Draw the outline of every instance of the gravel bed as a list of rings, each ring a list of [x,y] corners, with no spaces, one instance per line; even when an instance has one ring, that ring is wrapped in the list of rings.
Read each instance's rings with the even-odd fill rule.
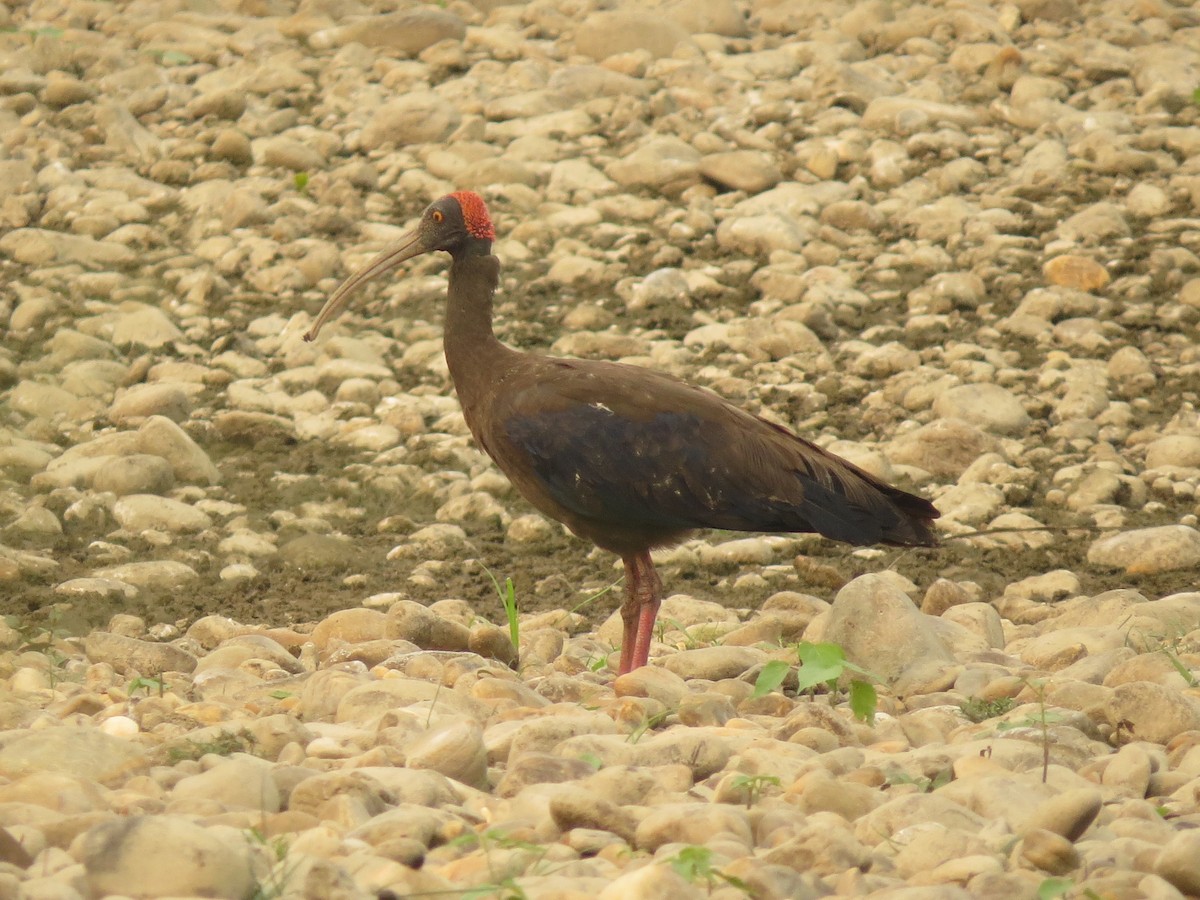
[[[203,897],[315,900],[451,896],[568,900],[678,898],[1180,898],[1200,895],[1200,412],[1200,11],[1168,0],[1027,0],[914,4],[867,0],[687,0],[671,3],[293,0],[16,0],[0,7],[0,889],[0,898]],[[618,568],[528,508],[470,439],[450,387],[440,341],[445,259],[426,257],[366,293],[312,345],[300,339],[339,280],[400,234],[433,198],[459,188],[484,194],[498,229],[498,332],[514,346],[646,365],[704,385],[938,504],[942,549],[851,549],[807,536],[707,534],[655,556],[668,591],[649,667],[616,677]],[[853,666],[810,691],[796,665],[802,644],[838,643]],[[850,705],[854,666],[868,669],[878,694],[873,717]],[[492,585],[512,576],[520,609],[516,645]]]

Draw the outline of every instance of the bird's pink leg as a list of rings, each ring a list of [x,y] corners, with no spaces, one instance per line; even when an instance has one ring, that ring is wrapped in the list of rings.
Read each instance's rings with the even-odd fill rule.
[[[622,608],[624,628],[620,673],[624,674],[647,664],[650,645],[661,598],[661,582],[648,552],[644,551],[633,556],[624,558],[626,574],[626,598]]]
[[[633,659],[639,628],[640,601],[638,598],[640,582],[640,574],[636,557],[624,556],[623,560],[625,572],[625,583],[624,588],[625,598],[621,608],[621,615],[624,624],[619,674],[626,674],[634,668]]]

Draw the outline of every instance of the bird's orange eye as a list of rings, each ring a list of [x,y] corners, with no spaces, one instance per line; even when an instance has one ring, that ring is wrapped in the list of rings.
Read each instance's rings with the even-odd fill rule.
[[[444,221],[444,214],[439,210],[434,210],[431,214],[431,218],[435,223],[440,224]]]

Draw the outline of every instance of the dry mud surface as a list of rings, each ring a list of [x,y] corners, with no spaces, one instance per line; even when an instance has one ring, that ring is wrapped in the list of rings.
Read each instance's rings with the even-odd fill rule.
[[[1005,4],[688,0],[676,3],[50,2],[0,8],[0,666],[0,897],[198,896],[805,897],[1176,897],[1200,894],[1200,596],[1199,592],[1200,380],[1200,14],[1189,4],[1021,0]],[[364,292],[314,345],[300,339],[330,291],[445,192],[466,187],[489,201],[503,267],[496,331],[518,348],[643,364],[696,382],[937,503],[945,544],[933,550],[856,549],[806,536],[709,533],[657,556],[670,599],[648,671],[614,677],[619,566],[531,510],[469,440],[440,351],[446,259],[426,256]],[[794,675],[764,696],[753,685],[771,660],[795,662],[798,641],[834,641],[877,678],[879,715],[857,722],[842,694],[797,695]],[[521,613],[518,661],[491,577],[512,578]],[[156,866],[162,848],[192,850],[196,865]]]

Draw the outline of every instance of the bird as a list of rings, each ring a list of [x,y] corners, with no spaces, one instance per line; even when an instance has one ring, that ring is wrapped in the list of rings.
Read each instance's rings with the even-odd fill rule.
[[[416,256],[442,250],[450,255],[443,339],[445,359],[467,425],[475,441],[531,505],[581,538],[621,557],[624,566],[623,631],[619,676],[648,664],[652,636],[663,588],[650,551],[678,544],[699,529],[816,534],[851,545],[936,546],[938,510],[927,500],[897,488],[781,426],[742,409],[710,391],[651,369],[609,361],[554,357],[507,347],[493,332],[493,302],[502,266],[491,250],[496,234],[486,203],[476,192],[457,190],[428,205],[415,228],[348,277],[327,300],[303,338],[310,342],[360,288]]]

